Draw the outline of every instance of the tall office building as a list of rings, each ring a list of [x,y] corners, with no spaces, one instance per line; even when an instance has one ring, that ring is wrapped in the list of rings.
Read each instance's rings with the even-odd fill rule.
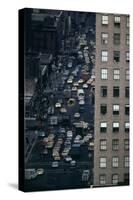
[[[96,13],[96,53],[95,72],[96,76],[95,85],[95,130],[94,153],[94,186],[103,186],[116,185],[129,184],[129,15],[109,14],[102,14]]]

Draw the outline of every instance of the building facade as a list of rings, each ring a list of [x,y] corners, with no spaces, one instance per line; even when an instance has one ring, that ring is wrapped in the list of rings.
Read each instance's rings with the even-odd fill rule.
[[[110,14],[106,14],[96,13],[96,52],[95,73],[96,77],[95,84],[95,129],[94,152],[94,186],[124,185],[129,183],[129,15]]]

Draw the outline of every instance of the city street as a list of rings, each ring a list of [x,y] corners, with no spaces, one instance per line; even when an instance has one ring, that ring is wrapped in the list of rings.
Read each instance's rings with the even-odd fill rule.
[[[93,160],[94,137],[94,88],[95,76],[93,68],[94,62],[94,52],[95,52],[93,35],[94,31],[91,26],[88,28],[86,23],[87,34],[83,33],[82,27],[80,27],[80,31],[73,36],[68,36],[66,40],[69,41],[74,41],[70,44],[70,48],[74,49],[74,54],[69,51],[64,50],[61,54],[57,55],[55,61],[52,62],[51,69],[47,80],[44,71],[44,67],[40,78],[36,85],[36,91],[31,99],[29,103],[29,111],[27,119],[31,119],[26,123],[27,141],[26,140],[27,145],[31,144],[26,154],[25,163],[26,172],[25,175],[25,181],[27,190],[38,190],[44,190],[73,188],[90,187],[93,183],[93,166],[94,158]],[[32,132],[35,132],[34,140],[30,144],[30,133],[32,127]],[[30,170],[33,171],[34,177],[30,174],[29,176]],[[32,126],[31,128],[30,121],[32,121]],[[37,169],[40,172],[37,174]],[[33,133],[31,133],[31,134],[33,138]]]

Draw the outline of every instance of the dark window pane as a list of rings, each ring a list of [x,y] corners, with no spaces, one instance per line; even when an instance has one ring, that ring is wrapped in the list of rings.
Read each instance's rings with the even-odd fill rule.
[[[113,97],[119,97],[119,87],[113,87]]]
[[[105,115],[107,112],[107,105],[106,104],[102,104],[100,110],[101,114]]]

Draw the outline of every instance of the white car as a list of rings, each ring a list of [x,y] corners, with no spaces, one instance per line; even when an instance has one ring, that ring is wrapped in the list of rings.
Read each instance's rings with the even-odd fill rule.
[[[80,117],[80,113],[75,113],[74,116],[75,118],[79,118]]]
[[[73,79],[68,79],[67,82],[69,84],[73,83]]]
[[[95,74],[91,75],[91,79],[95,79],[95,75],[93,75]]]
[[[76,162],[77,161],[74,160],[70,161],[70,165],[73,166],[77,165],[76,164]]]
[[[67,132],[67,137],[72,137],[73,135],[72,131],[70,130],[68,131]]]
[[[66,113],[67,112],[66,108],[61,108],[60,111],[62,113]]]
[[[54,161],[53,163],[52,161],[52,166],[53,168],[57,168],[59,165],[58,161]]]
[[[87,84],[83,84],[83,88],[86,89],[88,88],[88,85]]]
[[[84,105],[85,103],[85,101],[83,99],[79,101],[79,105]]]
[[[77,87],[72,87],[72,91],[77,91]]]
[[[40,169],[37,169],[36,173],[37,171],[37,175],[41,175],[44,174],[44,169],[42,168],[38,168]]]
[[[81,79],[77,81],[79,82],[77,83],[81,84],[85,81],[82,79]]]
[[[73,85],[74,87],[78,87],[79,85],[79,83],[78,82],[74,82]]]
[[[69,62],[67,66],[69,67],[67,68],[71,68],[72,66],[72,62]]]
[[[61,108],[61,103],[56,103],[55,106],[57,108]]]
[[[68,156],[69,157],[65,157],[65,161],[67,162],[71,162],[72,160],[72,158]]]

